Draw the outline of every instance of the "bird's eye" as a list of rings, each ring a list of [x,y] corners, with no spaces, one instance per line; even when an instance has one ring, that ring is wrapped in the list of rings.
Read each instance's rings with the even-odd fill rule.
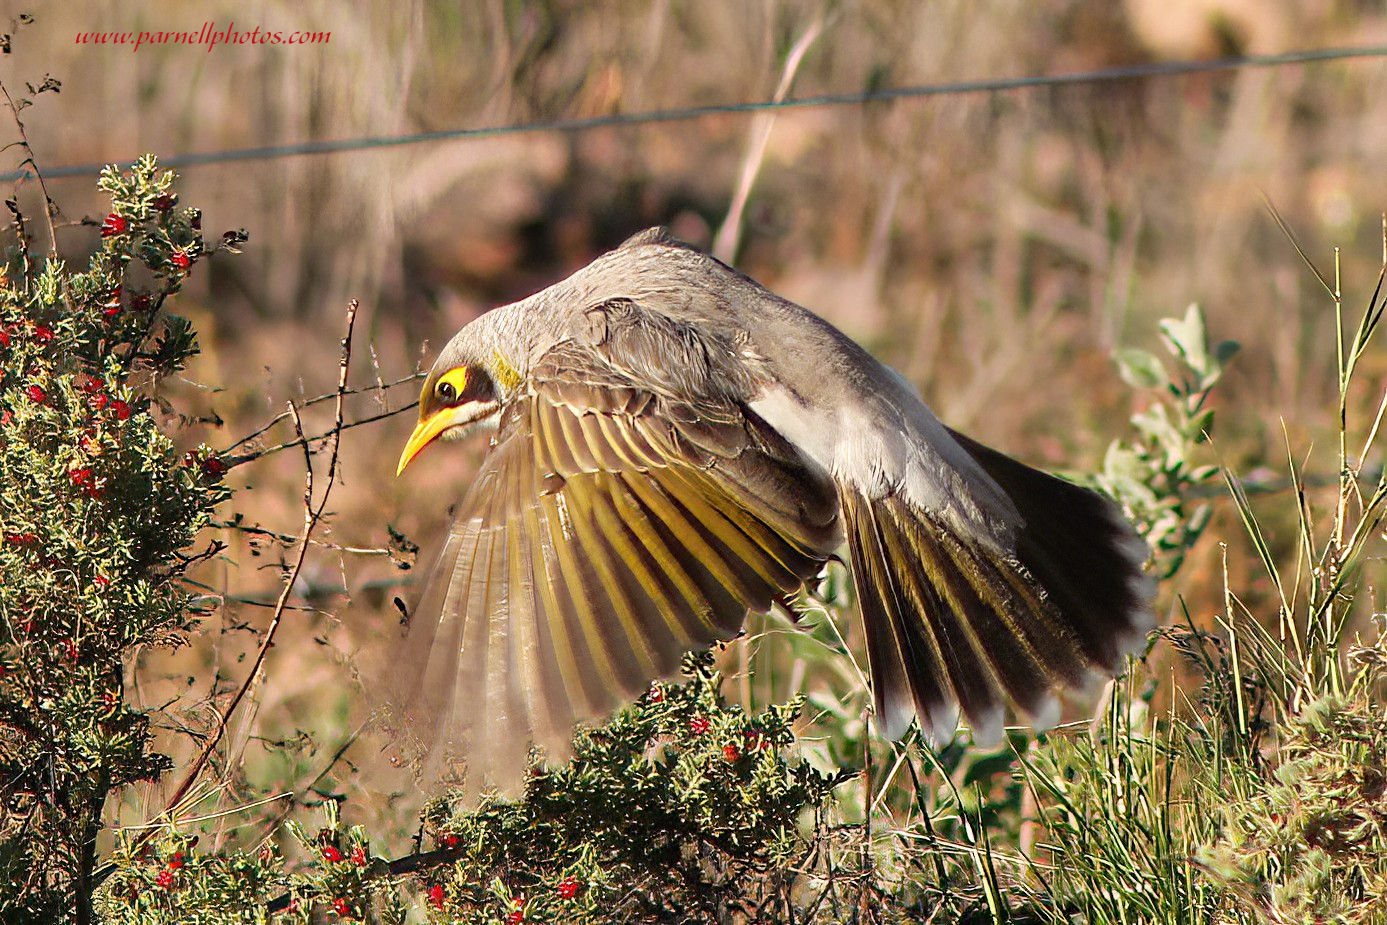
[[[436,394],[444,403],[452,403],[457,397],[457,392],[455,387],[451,382],[443,381],[438,384],[436,388]]]

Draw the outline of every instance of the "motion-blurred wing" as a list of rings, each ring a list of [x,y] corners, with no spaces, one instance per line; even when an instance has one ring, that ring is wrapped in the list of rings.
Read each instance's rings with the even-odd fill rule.
[[[566,754],[574,721],[600,715],[676,669],[683,652],[738,633],[748,610],[763,611],[817,572],[839,538],[837,493],[826,475],[806,464],[794,448],[740,403],[714,397],[673,396],[613,362],[611,337],[598,346],[562,343],[536,364],[524,394],[506,407],[494,446],[454,525],[417,610],[400,670],[413,687],[409,711],[416,732],[436,756],[446,749],[467,762],[472,785],[482,776],[504,786],[519,776],[532,738],[554,758]]]

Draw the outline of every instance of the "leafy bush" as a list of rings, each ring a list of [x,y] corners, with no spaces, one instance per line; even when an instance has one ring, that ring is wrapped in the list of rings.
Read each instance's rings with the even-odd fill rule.
[[[157,420],[157,387],[197,350],[189,323],[162,310],[204,252],[197,210],[178,207],[171,176],[147,157],[129,173],[107,170],[99,183],[113,201],[86,271],[76,273],[54,257],[36,267],[22,219],[17,219],[18,239],[5,251],[0,308],[0,582],[0,917],[56,918],[76,907],[79,921],[91,894],[101,810],[110,794],[136,780],[153,779],[168,769],[168,760],[150,750],[149,713],[128,707],[124,694],[126,665],[137,646],[178,646],[196,618],[199,600],[180,580],[192,564],[216,551],[212,546],[194,550],[199,531],[227,492],[219,482],[226,466],[206,449],[180,458]]]
[[[797,904],[820,899],[807,882],[825,871],[811,869],[810,854],[825,858],[850,841],[850,833],[828,826],[830,791],[848,774],[822,775],[803,762],[786,762],[799,702],[773,706],[753,718],[726,703],[719,692],[721,678],[707,653],[685,658],[686,685],[659,684],[600,728],[583,728],[575,739],[575,759],[557,769],[534,768],[520,800],[487,799],[475,810],[459,809],[442,799],[427,810],[428,832],[441,847],[455,846],[459,856],[442,886],[439,921],[483,923],[522,914],[540,921],[625,922],[768,920],[798,918]]]

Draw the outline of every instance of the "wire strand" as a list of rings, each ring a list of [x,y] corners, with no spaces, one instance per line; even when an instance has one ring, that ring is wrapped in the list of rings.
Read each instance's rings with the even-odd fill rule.
[[[189,153],[160,157],[161,166],[180,168],[236,162],[375,149],[443,141],[486,138],[546,132],[579,132],[597,129],[691,121],[709,116],[859,104],[901,99],[979,93],[990,93],[1135,79],[1381,57],[1387,56],[1387,46],[1361,46],[1307,50],[1206,60],[1151,63],[1066,74],[983,79],[876,89],[844,94],[827,94],[785,99],[685,107],[496,126],[262,146]],[[43,168],[42,173],[47,180],[98,175],[106,164],[90,163]],[[0,174],[0,183],[34,178],[34,171],[22,168]],[[133,160],[115,162],[122,170],[133,164]]]

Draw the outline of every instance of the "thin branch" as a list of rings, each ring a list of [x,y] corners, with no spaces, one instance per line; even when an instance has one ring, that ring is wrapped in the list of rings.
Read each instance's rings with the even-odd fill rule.
[[[323,443],[338,436],[340,431],[376,422],[416,408],[418,404],[417,400],[404,407],[365,418],[349,422],[335,424],[333,428],[324,434],[309,438],[299,429],[297,438],[253,453],[224,459],[229,469],[281,451],[301,446],[308,448],[315,444]]]
[[[247,444],[263,435],[276,425],[290,418],[288,412],[281,412],[256,431],[238,440],[222,451],[221,455],[227,454],[239,447]],[[366,388],[348,390],[342,394],[351,395],[379,392],[399,385],[413,382],[423,377],[425,373],[417,372],[388,383],[382,383],[378,380],[376,384]],[[325,401],[338,398],[338,392],[324,394],[300,403],[298,408],[303,409]]]
[[[262,608],[277,608],[277,604],[266,600],[259,600],[245,596],[231,595],[219,592],[210,585],[190,579],[184,578],[183,583],[189,586],[209,593],[201,596],[203,600],[216,601],[220,607],[229,603]],[[288,605],[283,609],[287,611],[328,615],[328,611],[316,607],[297,605]]]
[[[309,793],[315,791],[318,786],[331,772],[342,759],[346,752],[357,740],[368,724],[363,723],[346,738],[314,778],[307,784],[300,787],[297,791],[283,795],[291,797],[289,803],[280,809],[275,816],[265,827],[260,842],[268,841],[299,803],[298,792]]]
[[[313,533],[320,522],[335,481],[339,457],[340,433],[343,428],[343,409],[347,374],[350,362],[352,336],[358,305],[353,299],[347,308],[346,331],[342,344],[334,430],[327,436],[333,440],[327,475],[327,482],[316,509],[313,504],[314,473],[308,441],[303,439],[306,463],[304,502],[304,526],[297,558],[285,581],[273,614],[247,676],[224,709],[218,714],[216,726],[181,782],[165,805],[163,814],[171,816],[197,780],[229,725],[230,720],[260,673],[288,605],[289,598],[306,561]],[[303,437],[302,421],[296,406],[290,401],[288,407],[297,432]],[[152,837],[156,829],[149,829],[136,841],[137,848]]]
[[[266,538],[287,547],[298,542],[300,537],[275,531],[259,526],[223,521],[212,521],[209,526],[220,529],[232,530],[253,536]],[[318,548],[350,554],[368,556],[389,556],[394,553],[389,547],[354,547],[313,539],[312,544]]]
[[[19,111],[4,82],[0,80],[0,93],[2,93],[11,112],[21,140],[18,144],[25,150],[27,156],[20,166],[27,164],[33,171],[45,200],[45,212],[50,238],[53,258],[58,256],[58,245],[53,217],[57,214],[56,204],[49,194],[44,177],[38,166],[23,123],[19,117]]]

